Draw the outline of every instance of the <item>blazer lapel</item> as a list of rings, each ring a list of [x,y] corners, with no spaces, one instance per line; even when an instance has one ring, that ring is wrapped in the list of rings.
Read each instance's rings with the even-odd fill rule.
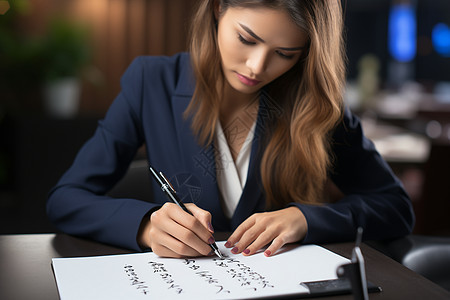
[[[231,221],[231,226],[233,230],[252,214],[256,212],[260,212],[265,210],[265,201],[261,179],[260,167],[261,159],[263,152],[263,139],[265,132],[266,124],[270,119],[274,117],[274,113],[280,113],[275,111],[274,112],[274,107],[266,93],[262,90],[258,112],[257,123],[255,129],[254,138],[252,144],[252,148],[247,179],[241,198]]]
[[[230,231],[229,222],[222,209],[220,201],[216,178],[215,153],[213,145],[205,148],[198,144],[197,140],[192,131],[190,126],[191,122],[191,118],[184,118],[183,115],[192,98],[195,85],[191,68],[185,67],[180,70],[180,78],[172,100],[173,116],[175,123],[180,156],[181,158],[180,172],[188,172],[193,176],[200,186],[199,193],[201,194],[195,204],[208,211],[214,216],[213,221],[213,225],[216,230],[226,231]]]

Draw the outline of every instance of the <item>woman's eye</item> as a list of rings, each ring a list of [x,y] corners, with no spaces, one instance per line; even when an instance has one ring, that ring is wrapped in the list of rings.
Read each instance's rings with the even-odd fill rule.
[[[295,56],[293,55],[287,55],[282,52],[278,51],[276,51],[279,56],[285,59],[291,59]]]
[[[241,34],[238,34],[238,38],[240,41],[241,42],[246,45],[252,45],[256,44],[255,42],[251,42],[247,40],[243,37],[242,36]]]
[[[247,40],[239,33],[238,32],[238,37],[239,41],[245,45],[255,45],[256,43],[257,42],[252,42]],[[280,51],[276,51],[276,52],[281,58],[286,59],[291,59],[296,55],[287,55]]]

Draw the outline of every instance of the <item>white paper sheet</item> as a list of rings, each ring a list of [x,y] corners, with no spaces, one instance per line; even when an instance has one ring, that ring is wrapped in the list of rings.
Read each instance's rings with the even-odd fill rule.
[[[139,299],[247,299],[305,293],[309,292],[299,283],[303,282],[338,278],[335,271],[339,265],[350,262],[349,260],[317,245],[287,246],[271,257],[265,257],[263,252],[247,257],[240,254],[234,255],[224,246],[224,242],[217,242],[218,247],[227,258],[223,260],[217,257],[207,257],[187,259],[179,259],[161,258],[153,253],[143,253],[77,258],[53,258],[52,262],[59,293],[62,300]]]

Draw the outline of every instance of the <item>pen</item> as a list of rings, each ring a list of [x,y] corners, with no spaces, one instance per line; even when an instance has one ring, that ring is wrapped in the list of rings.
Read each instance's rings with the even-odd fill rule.
[[[175,190],[171,184],[168,180],[163,174],[162,172],[157,173],[157,172],[154,168],[150,166],[149,169],[151,172],[153,176],[160,186],[162,191],[166,194],[170,201],[176,204],[186,212],[193,216],[193,215],[187,208],[181,200],[177,195]],[[218,248],[215,242],[211,243],[213,244],[209,244],[212,249],[217,256],[221,258],[224,258],[222,254]]]

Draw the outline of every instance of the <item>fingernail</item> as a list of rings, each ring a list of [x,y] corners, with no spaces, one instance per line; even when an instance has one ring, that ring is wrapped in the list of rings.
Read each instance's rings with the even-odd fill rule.
[[[238,252],[238,247],[234,247],[231,251],[232,253],[237,254]]]
[[[216,240],[212,237],[210,237],[208,241],[209,244],[213,244],[215,241]]]
[[[271,255],[271,251],[270,250],[266,250],[264,253],[265,256],[268,257]]]
[[[207,256],[211,256],[216,254],[215,253],[212,249]]]
[[[248,249],[246,249],[242,252],[245,254],[249,254],[250,252],[250,250]]]
[[[211,223],[210,222],[206,225],[208,225],[208,229],[212,232],[214,232],[214,229]]]
[[[227,241],[224,246],[227,248],[230,248],[232,246],[231,242]]]

